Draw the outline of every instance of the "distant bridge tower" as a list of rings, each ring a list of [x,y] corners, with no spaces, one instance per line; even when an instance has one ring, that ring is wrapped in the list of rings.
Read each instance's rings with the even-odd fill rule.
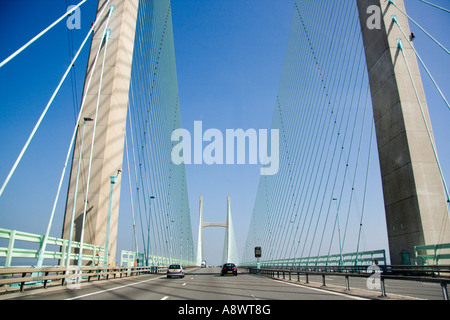
[[[378,145],[391,259],[391,264],[402,264],[402,254],[409,253],[412,257],[414,253],[414,246],[450,243],[450,221],[443,180],[440,174],[434,144],[434,140],[427,105],[416,56],[405,37],[393,19],[394,16],[406,35],[411,34],[407,18],[401,11],[405,12],[404,0],[394,0],[395,5],[389,1],[373,0],[357,0],[369,75]],[[380,24],[378,28],[371,28],[368,23],[376,12],[376,8],[382,9],[379,13]],[[408,63],[402,58],[403,53]]]
[[[223,257],[223,263],[228,262],[238,263],[238,257],[233,226],[231,216],[230,196],[227,197],[227,221],[223,223],[213,223],[203,222],[203,196],[200,196],[199,211],[200,215],[199,222],[198,247],[197,252],[197,265],[201,265],[202,261],[204,260],[203,249],[203,227],[222,227],[226,228]]]

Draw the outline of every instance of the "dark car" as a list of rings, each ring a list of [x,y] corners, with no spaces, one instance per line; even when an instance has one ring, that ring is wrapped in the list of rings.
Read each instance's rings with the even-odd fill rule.
[[[221,276],[226,275],[232,275],[237,276],[237,266],[233,263],[226,263],[222,266],[221,275]]]

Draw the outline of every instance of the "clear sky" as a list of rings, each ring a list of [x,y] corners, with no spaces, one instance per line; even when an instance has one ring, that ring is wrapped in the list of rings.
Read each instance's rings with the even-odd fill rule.
[[[204,128],[231,129],[269,129],[275,104],[295,0],[172,0],[172,10],[182,125],[192,132],[194,120],[202,120]],[[94,19],[97,1],[89,0],[81,7],[82,29],[69,31],[64,21],[23,53],[0,70],[0,147],[1,152],[0,171],[0,184],[4,180],[69,63],[69,53],[77,49]],[[75,68],[75,84],[68,78],[11,181],[0,200],[0,228],[14,229],[43,235],[47,225],[76,117],[76,105],[80,100],[86,66],[87,46]],[[230,195],[235,232],[239,249],[245,242],[259,181],[259,166],[187,166],[188,189],[195,245],[197,236],[199,195],[204,195],[204,219],[209,222],[221,222],[226,220],[226,197]],[[1,61],[60,16],[69,5],[79,2],[74,0],[3,0],[0,5],[0,57]],[[450,179],[448,128],[450,112],[422,71],[439,154],[446,178]],[[412,27],[417,36],[414,44],[446,96],[450,99],[450,56],[429,41],[416,27]],[[408,13],[450,49],[450,14],[431,7],[417,0],[405,0]],[[119,249],[132,249],[131,218],[129,214],[127,187],[123,186],[119,233]],[[209,262],[219,264],[222,256],[224,229],[205,229],[205,254]],[[52,236],[59,237],[61,233],[65,198],[60,203],[52,230]],[[449,8],[448,0],[432,0],[436,4]]]

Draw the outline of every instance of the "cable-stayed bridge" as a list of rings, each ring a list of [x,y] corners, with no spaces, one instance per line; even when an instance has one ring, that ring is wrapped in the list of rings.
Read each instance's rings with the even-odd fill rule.
[[[416,37],[426,38],[443,59],[448,59],[448,44],[437,39],[408,14],[403,1],[297,1],[292,6],[292,21],[281,78],[275,102],[271,129],[279,133],[279,142],[267,138],[267,156],[278,153],[279,165],[275,174],[261,175],[245,243],[235,246],[231,231],[226,233],[223,263],[231,259],[248,267],[256,265],[254,247],[263,247],[262,263],[264,267],[357,266],[382,261],[384,265],[444,264],[449,258],[450,229],[448,208],[449,193],[445,178],[446,157],[440,158],[428,108],[450,109],[445,91],[422,59]],[[192,162],[188,159],[187,136],[183,135],[183,149],[174,133],[182,127],[180,113],[183,103],[179,101],[171,2],[167,1],[103,0],[98,2],[97,13],[78,51],[74,51],[61,79],[22,148],[12,161],[0,191],[0,201],[8,196],[8,188],[47,116],[53,109],[63,84],[68,81],[81,52],[91,43],[82,94],[77,106],[75,125],[69,130],[55,197],[51,202],[45,234],[39,235],[7,229],[2,229],[4,267],[13,267],[17,258],[39,268],[50,265],[73,267],[114,265],[119,259],[116,255],[120,202],[129,197],[128,215],[132,218],[132,248],[120,251],[120,264],[154,267],[177,263],[189,266],[199,265],[203,226],[219,226],[199,222],[199,246],[195,247],[188,192],[187,165],[199,162],[194,131]],[[52,25],[1,62],[0,72],[7,70],[59,23],[76,23],[78,8],[73,7]],[[208,146],[199,154],[205,163],[220,164],[220,133],[215,130],[208,139],[201,132],[200,145]],[[386,248],[367,248],[365,236],[373,223],[386,224]],[[373,205],[385,211],[385,221],[374,222],[367,215]],[[38,248],[15,251],[15,240],[36,243]],[[424,88],[424,82],[428,83],[438,103],[428,106]],[[449,10],[429,2],[421,1],[423,6],[445,15]],[[252,146],[251,131],[244,134],[249,147],[248,160],[252,163]],[[227,230],[234,231],[228,202],[227,219]],[[55,216],[64,214],[63,226],[53,226]],[[174,162],[174,149],[183,162]],[[50,235],[58,228],[62,229],[61,236]],[[128,190],[121,190],[123,180],[127,182]],[[82,10],[86,1],[77,3]],[[242,249],[240,260],[235,251]],[[261,161],[261,140],[258,147]],[[262,164],[268,168],[274,162]]]

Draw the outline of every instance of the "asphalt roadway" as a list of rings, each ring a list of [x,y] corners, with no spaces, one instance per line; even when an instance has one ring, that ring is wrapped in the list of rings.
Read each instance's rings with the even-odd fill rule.
[[[26,289],[24,293],[5,293],[0,296],[0,300],[134,300],[218,300],[222,301],[249,300],[253,301],[264,300],[353,300],[378,299],[380,295],[380,291],[366,290],[364,279],[355,278],[350,280],[351,291],[345,291],[344,277],[334,276],[327,277],[326,287],[322,286],[321,277],[310,277],[309,284],[305,286],[305,278],[298,282],[296,276],[292,276],[292,281],[284,281],[248,274],[239,270],[238,276],[227,275],[220,276],[220,268],[196,268],[187,270],[184,278],[177,278],[169,279],[164,275],[144,275],[135,277],[98,281],[92,281],[88,283],[82,283],[80,288],[75,289],[57,286],[46,289]],[[408,300],[423,299],[442,300],[442,293],[439,284],[416,283],[387,281],[386,286],[388,297],[382,299]]]

